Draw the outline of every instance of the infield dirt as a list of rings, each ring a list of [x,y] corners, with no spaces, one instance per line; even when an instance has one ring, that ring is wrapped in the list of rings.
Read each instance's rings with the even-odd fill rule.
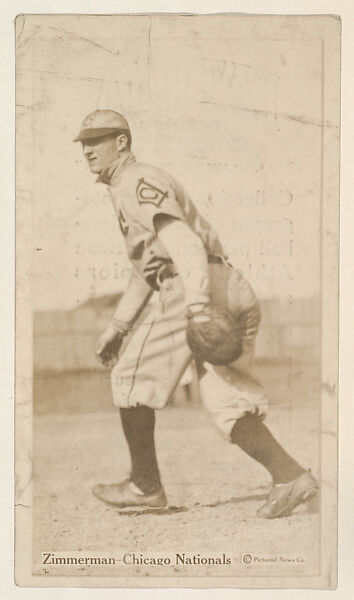
[[[232,557],[232,565],[178,565],[163,566],[163,575],[220,575],[315,575],[319,567],[319,517],[314,504],[299,507],[291,517],[266,521],[256,517],[256,511],[264,501],[269,490],[270,478],[266,471],[237,448],[222,440],[199,405],[167,407],[157,414],[156,442],[162,478],[169,501],[169,508],[155,512],[146,509],[139,513],[133,509],[123,512],[100,503],[91,493],[91,487],[98,482],[118,482],[129,474],[129,458],[117,411],[68,414],[46,413],[34,419],[33,574],[145,576],[162,574],[161,566],[123,564],[119,559],[115,565],[65,565],[43,566],[42,552],[90,552],[123,558],[124,552],[146,556],[182,553],[206,557],[225,554]],[[318,477],[319,451],[319,383],[316,365],[300,364],[263,365],[260,370],[271,400],[267,424],[287,450],[301,463]],[[242,562],[244,554],[250,554],[253,562],[249,566]]]

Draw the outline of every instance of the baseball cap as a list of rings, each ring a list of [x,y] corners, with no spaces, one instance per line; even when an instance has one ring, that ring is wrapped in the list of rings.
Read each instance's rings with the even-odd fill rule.
[[[130,131],[128,123],[124,116],[117,112],[112,110],[96,110],[85,117],[81,125],[80,131],[76,138],[73,140],[74,142],[87,140],[96,138],[115,133],[117,130],[124,129]]]

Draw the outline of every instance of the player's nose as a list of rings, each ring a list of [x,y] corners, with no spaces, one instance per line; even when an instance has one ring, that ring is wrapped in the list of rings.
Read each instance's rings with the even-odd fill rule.
[[[88,145],[84,143],[82,145],[84,155],[86,156],[90,156],[92,153],[92,148]]]

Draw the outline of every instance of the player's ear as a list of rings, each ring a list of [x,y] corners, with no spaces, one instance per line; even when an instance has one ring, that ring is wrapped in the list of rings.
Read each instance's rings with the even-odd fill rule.
[[[117,150],[120,151],[121,151],[127,148],[128,144],[128,139],[126,134],[122,133],[123,134],[119,134],[116,138]]]

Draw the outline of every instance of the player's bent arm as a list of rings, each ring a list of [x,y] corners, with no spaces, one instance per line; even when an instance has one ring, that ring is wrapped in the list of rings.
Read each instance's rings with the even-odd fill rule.
[[[98,360],[106,366],[113,366],[114,362],[118,357],[121,345],[125,336],[129,331],[134,322],[149,300],[153,292],[151,288],[133,267],[128,285],[120,301],[113,318],[106,329],[97,340],[96,347],[96,353]]]
[[[154,221],[154,225],[158,236],[176,266],[183,283],[185,295],[185,303],[189,308],[193,309],[209,303],[210,299],[209,271],[208,266],[208,258],[206,250],[202,241],[189,227],[185,222],[166,215],[160,214],[155,216]]]
[[[141,312],[149,300],[153,292],[152,288],[150,286],[140,274],[139,274],[133,266],[131,272],[130,279],[121,299],[114,314],[111,324],[114,327],[120,332],[127,333],[130,327],[138,317]]]

